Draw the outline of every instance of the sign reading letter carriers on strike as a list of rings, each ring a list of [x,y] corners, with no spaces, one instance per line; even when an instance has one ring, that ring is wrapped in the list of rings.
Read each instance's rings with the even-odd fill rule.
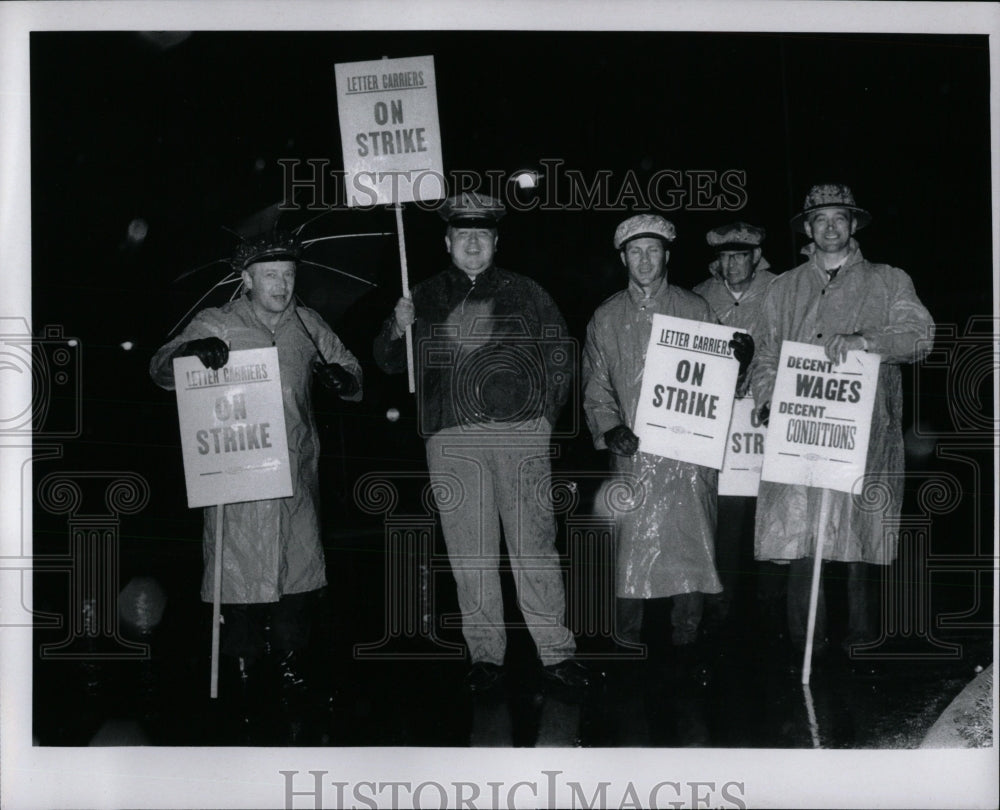
[[[337,64],[335,70],[347,202],[349,207],[440,200],[445,194],[443,163],[433,56],[424,56]]]
[[[655,314],[646,355],[640,399],[636,412],[634,432],[640,439],[640,451],[718,469],[722,467],[739,368],[729,344],[734,332],[733,327]]]
[[[230,351],[227,365],[215,370],[206,368],[198,357],[180,357],[173,360],[183,458],[189,508],[285,497],[293,495],[291,482],[277,348]]]
[[[770,410],[770,417],[761,476],[763,481],[819,487],[851,493],[865,472],[873,407],[880,363],[880,355],[851,350],[843,363],[837,364],[829,360],[822,346],[785,341],[782,345]]]

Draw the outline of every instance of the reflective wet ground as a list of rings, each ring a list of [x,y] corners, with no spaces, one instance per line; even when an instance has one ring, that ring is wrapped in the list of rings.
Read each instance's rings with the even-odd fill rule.
[[[222,668],[219,699],[209,700],[209,607],[191,600],[169,600],[160,625],[145,634],[132,633],[131,640],[149,644],[150,657],[144,660],[100,660],[91,654],[117,645],[81,640],[76,645],[83,658],[35,661],[34,737],[40,745],[477,746],[532,747],[914,748],[945,707],[992,657],[989,633],[965,631],[889,639],[875,651],[879,657],[849,658],[838,653],[815,663],[808,689],[802,687],[798,664],[783,639],[765,633],[766,621],[751,597],[738,603],[723,634],[701,645],[696,660],[681,659],[664,639],[669,627],[669,603],[650,605],[641,653],[623,651],[611,639],[581,637],[578,652],[595,674],[595,687],[578,693],[542,683],[529,635],[515,626],[510,632],[504,684],[487,694],[469,695],[462,683],[467,670],[458,629],[440,621],[449,608],[447,598],[439,599],[433,640],[418,627],[412,634],[386,634],[380,597],[366,601],[361,593],[377,567],[354,547],[355,577],[329,589],[314,605],[313,639],[305,667],[310,691],[284,699],[273,666],[263,661],[244,686],[231,668]],[[831,639],[836,629],[837,601],[831,600]],[[61,632],[35,632],[40,642]]]

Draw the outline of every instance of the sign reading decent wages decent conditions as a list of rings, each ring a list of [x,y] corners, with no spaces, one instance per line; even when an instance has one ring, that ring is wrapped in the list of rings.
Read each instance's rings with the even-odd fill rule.
[[[849,351],[844,363],[836,364],[829,360],[821,346],[785,341],[782,345],[770,410],[770,417],[761,478],[766,481],[821,487],[850,493],[864,475],[880,356],[860,351]]]
[[[180,357],[173,360],[183,458],[189,507],[286,497],[293,495],[289,464],[277,351],[275,347],[230,352],[227,365],[217,370],[206,368],[198,357]]]
[[[718,494],[730,496],[756,496],[758,492],[764,453],[764,441],[767,429],[759,420],[752,397],[742,397],[735,400],[733,408],[723,465],[718,478]]]
[[[651,337],[647,350],[640,398],[636,413],[634,432],[640,438],[640,451],[718,469],[722,466],[739,366],[729,345],[734,329],[730,327],[657,314],[653,316]]]
[[[349,206],[367,206],[442,199],[445,192],[441,139],[438,115],[433,56],[336,64],[335,72],[347,201]]]

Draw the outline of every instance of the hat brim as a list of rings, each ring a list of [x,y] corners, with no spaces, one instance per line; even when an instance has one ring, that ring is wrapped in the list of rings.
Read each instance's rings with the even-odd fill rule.
[[[738,242],[728,242],[713,246],[713,250],[717,252],[729,251],[748,252],[761,249],[761,245],[757,245]]]
[[[647,237],[652,238],[656,238],[662,241],[666,247],[674,240],[666,238],[663,234],[654,232],[640,232],[629,236],[620,242],[616,247],[617,251],[621,249],[627,244],[635,239]]]
[[[266,252],[255,255],[243,260],[241,264],[239,265],[241,269],[247,269],[252,265],[257,263],[270,262],[287,261],[298,262],[301,258],[299,253],[283,250],[278,250],[271,252]]]
[[[866,210],[856,206],[842,203],[832,203],[830,204],[820,205],[811,207],[792,217],[790,221],[792,228],[800,233],[808,235],[806,233],[804,225],[809,216],[817,211],[829,208],[840,208],[852,211],[855,215],[857,226],[856,230],[859,230],[867,226],[872,220],[871,214]]]
[[[498,229],[498,221],[496,218],[487,216],[454,216],[447,220],[447,226],[457,228],[477,228]]]

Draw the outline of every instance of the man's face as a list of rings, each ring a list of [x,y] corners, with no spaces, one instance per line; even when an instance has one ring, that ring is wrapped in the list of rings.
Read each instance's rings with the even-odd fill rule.
[[[753,277],[754,269],[760,257],[760,249],[749,249],[745,250],[721,250],[718,255],[721,273],[731,289],[738,291],[748,286]]]
[[[640,237],[630,241],[622,248],[621,253],[622,262],[628,269],[630,280],[646,292],[656,285],[665,275],[669,253],[666,249],[663,241],[655,237]]]
[[[296,262],[287,260],[256,262],[243,271],[243,281],[253,302],[265,311],[278,314],[285,311],[293,300],[296,272]]]
[[[496,229],[481,227],[471,227],[467,228],[450,226],[445,237],[446,247],[455,266],[467,274],[473,276],[477,275],[488,268],[492,264],[498,239]]]
[[[851,237],[856,230],[857,224],[851,212],[844,208],[824,208],[811,215],[805,223],[805,229],[807,234],[815,243],[820,251],[828,253],[838,253],[847,249]]]

